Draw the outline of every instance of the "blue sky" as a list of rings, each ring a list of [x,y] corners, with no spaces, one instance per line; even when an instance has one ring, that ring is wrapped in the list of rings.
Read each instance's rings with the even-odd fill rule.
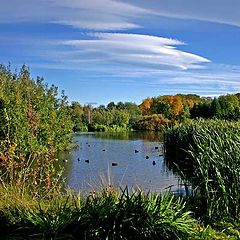
[[[95,102],[99,105],[106,104],[111,101],[129,101],[140,103],[144,98],[167,94],[192,93],[204,96],[216,96],[224,94],[240,92],[240,13],[240,0],[203,0],[199,1],[185,0],[54,0],[40,0],[36,1],[28,0],[9,0],[1,2],[0,15],[0,63],[6,64],[11,63],[13,69],[20,68],[22,64],[27,64],[30,68],[33,77],[43,76],[46,82],[57,85],[60,90],[64,90],[70,101],[78,101],[82,104],[89,102]]]

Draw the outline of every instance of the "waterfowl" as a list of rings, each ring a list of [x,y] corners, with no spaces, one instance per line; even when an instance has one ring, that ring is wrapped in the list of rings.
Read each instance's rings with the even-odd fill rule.
[[[68,162],[68,159],[64,159],[66,160],[63,160],[63,162]]]
[[[157,145],[156,147],[155,145],[155,149],[158,149]]]
[[[149,156],[146,156],[146,159],[149,159]]]
[[[77,160],[80,161],[80,158],[78,156]]]
[[[114,162],[113,161],[112,166],[117,166],[118,164]]]
[[[101,151],[105,151],[105,149],[104,149]]]
[[[138,153],[140,151],[136,150],[135,149],[135,153]]]
[[[151,163],[154,165],[156,165],[156,162],[154,161]]]
[[[86,163],[90,163],[89,162],[88,158],[87,160],[85,160]]]

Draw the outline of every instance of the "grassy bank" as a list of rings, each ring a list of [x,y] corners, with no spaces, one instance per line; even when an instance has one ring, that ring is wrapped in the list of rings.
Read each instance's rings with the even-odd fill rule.
[[[129,193],[127,189],[119,192],[109,188],[97,193],[92,193],[84,197],[75,194],[57,195],[50,199],[42,199],[32,198],[31,194],[27,193],[21,193],[15,188],[2,188],[0,200],[0,227],[1,233],[5,233],[5,238],[12,236],[15,239],[41,239],[192,239],[196,236],[198,227],[197,221],[192,218],[190,212],[186,210],[185,204],[182,199],[176,198],[172,195],[168,194],[163,195],[145,195],[139,191]]]
[[[52,195],[52,197],[43,199],[33,198],[29,192],[19,192],[19,189],[12,187],[1,188],[0,205],[0,225],[1,239],[79,239],[137,239],[207,239],[238,239],[237,236],[226,234],[222,231],[218,231],[214,230],[209,226],[205,228],[201,226],[199,222],[192,217],[192,213],[187,209],[186,204],[182,198],[177,198],[169,193],[162,195],[144,194],[139,191],[130,192],[126,189],[122,191],[116,191],[111,187],[102,191],[97,193],[93,192],[87,196],[82,196],[71,193]]]

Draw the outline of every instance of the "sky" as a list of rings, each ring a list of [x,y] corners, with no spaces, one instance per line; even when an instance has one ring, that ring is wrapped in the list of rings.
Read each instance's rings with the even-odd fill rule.
[[[216,97],[222,95],[240,92],[240,12],[240,0],[203,0],[199,1],[187,0],[42,0],[35,1],[31,0],[0,0],[0,63],[6,65],[10,63],[13,69],[20,69],[24,63],[30,68],[32,78],[40,75],[49,85],[54,84],[68,96],[69,102],[77,101],[83,104],[93,103],[97,105],[106,104],[110,102],[129,101],[139,104],[144,98],[177,93]]]

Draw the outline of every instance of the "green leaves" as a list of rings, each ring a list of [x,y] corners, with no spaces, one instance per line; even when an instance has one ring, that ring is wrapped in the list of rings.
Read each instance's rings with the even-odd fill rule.
[[[43,83],[43,79],[39,78],[35,81],[31,79],[29,69],[24,65],[18,73],[12,73],[10,67],[7,68],[2,65],[0,67],[0,160],[0,177],[1,183],[5,183],[15,184],[21,187],[29,184],[35,192],[36,189],[45,193],[55,186],[59,179],[58,175],[53,166],[53,154],[59,150],[65,150],[68,146],[71,140],[70,134],[73,126],[66,96],[63,94],[59,99],[57,88]]]
[[[10,229],[15,229],[15,233],[25,238],[50,239],[117,239],[131,240],[146,239],[172,239],[191,239],[198,234],[196,227],[197,221],[192,218],[190,212],[185,210],[185,204],[180,198],[176,198],[172,195],[168,193],[164,195],[157,195],[149,194],[145,195],[139,191],[129,192],[127,188],[121,192],[117,192],[113,189],[92,193],[84,198],[80,198],[75,195],[59,196],[51,200],[43,201],[38,204],[35,200],[35,205],[31,208],[12,208],[11,213]],[[4,209],[5,213],[9,210]]]

